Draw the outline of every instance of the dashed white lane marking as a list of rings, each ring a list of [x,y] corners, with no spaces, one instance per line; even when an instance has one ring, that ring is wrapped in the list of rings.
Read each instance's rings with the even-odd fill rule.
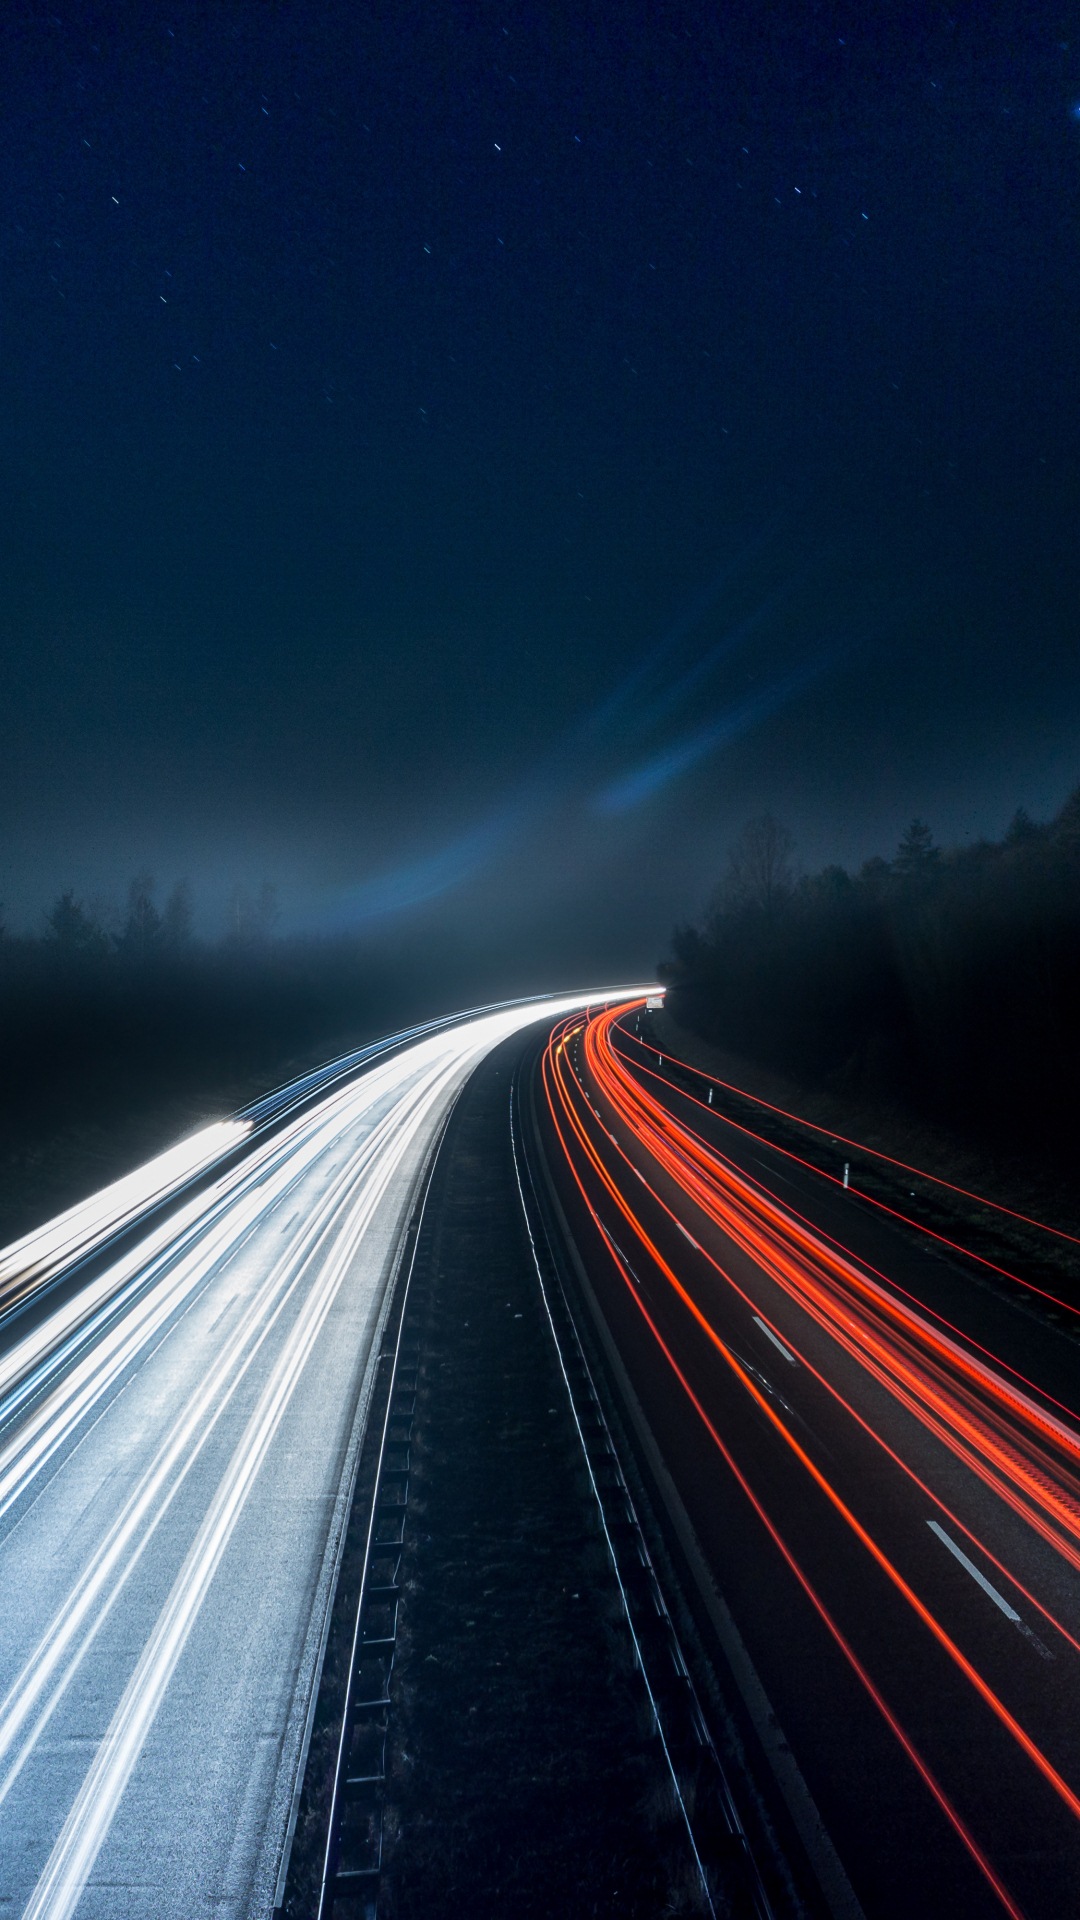
[[[679,1230],[693,1247],[697,1250],[701,1250],[698,1243],[684,1226],[680,1222],[675,1222]]]
[[[936,1520],[929,1520],[928,1526],[973,1579],[984,1591],[1009,1620],[1015,1624],[1022,1625],[1021,1617],[1011,1605],[996,1589],[945,1531]]]
[[[798,1362],[795,1356],[764,1321],[756,1313],[753,1317],[754,1322],[778,1350],[789,1364],[797,1366]]]

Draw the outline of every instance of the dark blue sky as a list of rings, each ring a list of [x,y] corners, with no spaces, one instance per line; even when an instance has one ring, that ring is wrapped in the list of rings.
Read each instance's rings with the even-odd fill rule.
[[[1018,803],[1045,815],[1080,778],[1077,461],[1080,19],[1066,6],[660,5],[229,5],[4,9],[0,32],[3,103],[0,348],[1,602],[5,654],[0,891],[14,924],[31,921],[62,886],[118,897],[135,870],[192,878],[209,926],[233,882],[277,881],[287,925],[392,925],[395,939],[463,929],[546,953],[561,975],[598,956],[644,965],[711,888],[728,834],[765,807],[787,820],[807,865],[888,850],[916,812],[947,841],[1001,830]]]

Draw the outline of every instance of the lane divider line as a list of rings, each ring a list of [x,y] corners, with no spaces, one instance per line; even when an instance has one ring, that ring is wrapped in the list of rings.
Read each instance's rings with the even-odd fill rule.
[[[771,1342],[790,1365],[797,1366],[798,1362],[795,1355],[788,1349],[771,1328],[759,1315],[753,1314],[753,1321]]]
[[[927,1524],[929,1528],[1008,1619],[1016,1625],[1023,1625],[1021,1617],[1011,1605],[999,1592],[936,1520],[929,1520]]]
[[[636,1664],[648,1698],[654,1727],[660,1743],[676,1800],[680,1811],[708,1912],[716,1919],[716,1910],[677,1770],[668,1742],[664,1724],[635,1627],[617,1555],[609,1531],[606,1512],[597,1482],[551,1310],[522,1181],[517,1144],[517,1129],[512,1082],[510,1092],[510,1139],[515,1178],[532,1259],[550,1332],[591,1487],[610,1562],[619,1590],[626,1624],[634,1650]],[[737,1836],[744,1837],[732,1803],[733,1830]],[[591,1388],[592,1382],[582,1353],[581,1360]]]

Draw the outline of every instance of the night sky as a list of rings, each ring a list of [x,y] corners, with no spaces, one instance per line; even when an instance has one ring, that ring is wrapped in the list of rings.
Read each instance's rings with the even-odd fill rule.
[[[555,984],[597,965],[651,966],[674,920],[700,910],[741,821],[768,808],[788,823],[805,867],[889,851],[915,813],[947,844],[1002,832],[1018,804],[1045,818],[1080,779],[1078,439],[1080,18],[1035,0],[944,7],[582,0],[572,7],[395,0],[161,8],[3,8],[0,389],[3,692],[1,893],[10,925],[33,926],[60,889],[120,900],[134,872],[191,879],[207,933],[234,885],[277,884],[285,929],[360,929],[398,941],[466,940],[542,961]]]

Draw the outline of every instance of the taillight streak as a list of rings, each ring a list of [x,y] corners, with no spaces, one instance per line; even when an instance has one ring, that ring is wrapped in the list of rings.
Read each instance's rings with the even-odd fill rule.
[[[604,1017],[591,1025],[587,1037],[589,1067],[621,1120],[693,1202],[889,1391],[973,1465],[972,1449],[983,1457],[997,1493],[1074,1565],[1080,1565],[1076,1547],[1047,1528],[1046,1517],[1080,1544],[1080,1506],[1070,1489],[1055,1482],[1042,1453],[1033,1461],[1017,1449],[1050,1443],[1080,1465],[1080,1441],[1071,1430],[858,1269],[774,1203],[752,1181],[717,1163],[706,1147],[624,1074],[612,1074],[600,1047],[611,1025]],[[882,1314],[893,1323],[890,1330],[872,1326],[867,1310],[880,1321]],[[1022,1432],[1002,1432],[1001,1412]],[[969,1389],[995,1403],[989,1410]],[[1011,1493],[1003,1483],[1011,1479],[1017,1486]],[[950,1376],[961,1374],[964,1387]]]
[[[1080,1309],[1028,1280],[973,1253],[956,1242],[947,1239],[895,1209],[889,1207],[864,1191],[854,1189],[860,1199],[909,1227],[968,1258],[978,1260],[1003,1277],[1013,1281],[1027,1292],[1033,1293],[1072,1314],[1080,1314]],[[640,1071],[727,1126],[831,1185],[843,1189],[841,1181],[816,1165],[737,1122],[716,1108],[711,1108],[684,1089],[674,1087],[660,1074],[643,1066]],[[1076,1418],[1076,1410],[1042,1389],[1038,1389],[1017,1369],[999,1355],[995,1355],[969,1335],[965,1335],[968,1346],[987,1356],[995,1366],[1040,1394],[1040,1398],[1072,1418]],[[742,1171],[730,1157],[705,1141],[688,1126],[684,1125],[683,1132],[711,1155],[718,1166],[732,1170],[737,1178],[754,1190],[763,1191],[762,1183]],[[955,1334],[946,1317],[924,1303],[918,1303],[919,1309]],[[840,1242],[821,1228],[812,1229],[818,1239],[845,1252]],[[889,1282],[894,1296],[898,1295],[914,1303],[914,1297],[894,1280]],[[786,1214],[805,1225],[811,1224],[789,1201],[786,1205]],[[861,1264],[862,1274],[885,1280],[877,1269],[864,1260]],[[1015,1216],[1025,1221],[1027,1216]],[[964,1189],[953,1189],[962,1194]]]
[[[774,1114],[809,1132],[828,1138],[832,1144],[840,1144],[926,1182],[939,1187],[948,1192],[1021,1223],[1054,1238],[1080,1246],[1080,1237],[982,1195],[977,1194],[926,1170],[905,1162],[894,1156],[826,1128],[732,1084],[669,1053],[662,1055],[682,1071],[692,1075],[698,1079],[719,1087],[745,1101]],[[660,1050],[623,1028],[624,1035],[644,1050],[659,1054]],[[622,1022],[640,1003],[635,1001],[618,1010],[618,1022]],[[720,1115],[727,1123],[757,1139],[764,1138],[732,1121],[728,1115]],[[824,1178],[838,1184],[834,1177],[821,1169],[812,1167],[812,1163],[803,1161],[803,1165],[809,1166]],[[762,1141],[777,1151],[787,1154],[787,1149],[776,1147],[774,1142]],[[1070,1307],[1069,1311],[1080,1312],[1080,1308]],[[798,1160],[799,1156],[792,1154],[792,1158]],[[933,1230],[920,1229],[929,1233]]]
[[[788,1428],[672,1270],[601,1161],[570,1098],[557,1054],[550,1052],[544,1062],[545,1087],[552,1118],[573,1176],[625,1280],[624,1264],[592,1206],[576,1168],[558,1111],[559,1107],[591,1171],[652,1260],[722,1359],[781,1439],[871,1557],[1074,1817],[1080,1818],[1080,1799],[913,1589]],[[630,1291],[682,1383],[748,1495],[754,1497],[665,1345],[635,1288]],[[596,1021],[586,1031],[586,1046],[592,1037]],[[725,1278],[730,1279],[706,1253],[710,1263]]]
[[[578,1171],[556,1108],[556,1097],[593,1170],[618,1202],[617,1190],[613,1190],[556,1076],[556,1094],[553,1098],[548,1069],[551,1049],[544,1061],[545,1090],[552,1121],[574,1181],[631,1300],[640,1313],[661,1353],[729,1470],[843,1656],[901,1746],[975,1864],[1012,1920],[1025,1918],[968,1827],[855,1652],[726,1445],[651,1316],[623,1260],[598,1215]],[[737,1362],[709,1326],[628,1209],[620,1208],[647,1250],[728,1361],[736,1375],[767,1413],[771,1411]],[[1080,1804],[1043,1756],[1040,1770],[1060,1784],[1072,1811],[1080,1811]],[[1018,1732],[1031,1758],[1039,1752],[1008,1715],[1009,1730]],[[952,1648],[939,1626],[934,1636]],[[782,1423],[773,1421],[780,1433],[791,1441]],[[918,1604],[929,1625],[933,1618]],[[979,1692],[990,1693],[982,1682]]]
[[[1080,1641],[932,1489],[809,1358],[804,1350],[794,1342],[800,1364],[860,1428],[979,1551],[1062,1638],[1080,1654]],[[1068,1559],[1073,1554],[1068,1544],[1050,1530],[1040,1516],[1018,1502],[1015,1494],[948,1432],[938,1426],[917,1404],[908,1409],[997,1495]],[[761,1309],[759,1304],[704,1246],[698,1251],[707,1264],[755,1314]],[[675,1225],[680,1224],[675,1213],[619,1148],[620,1156],[656,1205]],[[668,1271],[664,1274],[709,1337],[713,1336],[710,1322]],[[906,1406],[907,1401],[892,1379],[884,1375],[882,1383]],[[874,1371],[857,1345],[851,1349],[854,1358],[869,1371]],[[632,1214],[626,1217],[641,1239],[640,1224]],[[618,1204],[618,1187],[611,1194]],[[582,1134],[582,1143],[589,1152],[588,1142]],[[827,1329],[835,1336],[835,1324]]]

